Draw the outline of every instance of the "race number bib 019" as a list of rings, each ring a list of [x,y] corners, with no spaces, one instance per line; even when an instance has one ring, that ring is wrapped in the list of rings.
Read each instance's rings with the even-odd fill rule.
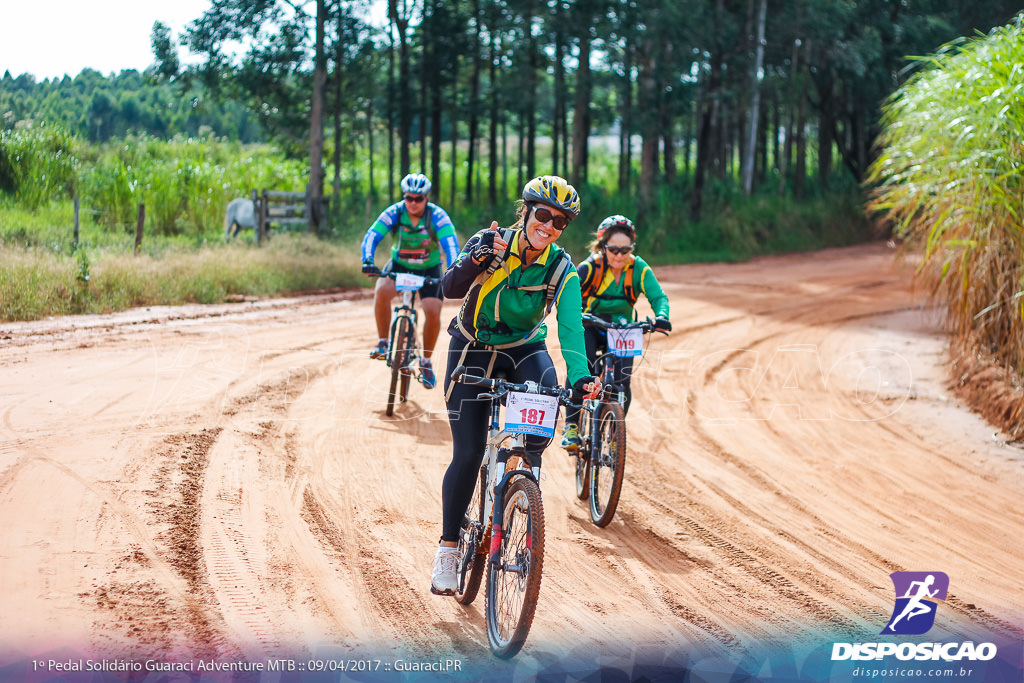
[[[407,273],[395,273],[395,282],[396,290],[401,291],[417,291],[424,285],[425,277]]]
[[[631,357],[638,356],[642,353],[643,337],[642,329],[636,328],[630,329],[608,329],[608,346],[609,350],[613,355],[621,357]]]
[[[558,404],[555,397],[523,393],[511,392],[507,395],[504,430],[509,433],[538,435],[550,438],[554,436]]]

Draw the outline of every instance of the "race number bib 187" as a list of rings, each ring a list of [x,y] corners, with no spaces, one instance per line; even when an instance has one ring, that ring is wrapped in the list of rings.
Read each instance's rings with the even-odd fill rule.
[[[425,278],[422,276],[406,273],[395,273],[395,286],[398,291],[416,291],[423,287]]]
[[[609,350],[613,355],[621,357],[629,357],[638,356],[642,353],[643,337],[642,329],[636,328],[630,329],[608,329],[608,346]]]
[[[558,403],[555,397],[524,393],[511,392],[507,395],[504,431],[515,434],[529,434],[550,437],[554,437]]]

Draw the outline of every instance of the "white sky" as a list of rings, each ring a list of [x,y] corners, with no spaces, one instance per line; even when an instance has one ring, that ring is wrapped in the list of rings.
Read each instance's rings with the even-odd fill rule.
[[[0,78],[7,69],[16,77],[24,73],[31,73],[38,80],[78,75],[84,68],[92,68],[106,75],[133,68],[141,71],[154,63],[150,41],[153,23],[158,20],[169,26],[175,39],[188,23],[200,17],[211,4],[211,0],[0,0]],[[186,54],[182,53],[182,60],[188,62]]]

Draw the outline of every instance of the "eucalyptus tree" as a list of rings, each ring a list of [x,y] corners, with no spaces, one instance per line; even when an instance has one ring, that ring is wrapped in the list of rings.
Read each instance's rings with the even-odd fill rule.
[[[592,47],[598,36],[598,32],[607,28],[606,18],[612,9],[612,0],[576,0],[572,4],[567,24],[577,48],[577,66],[575,82],[575,97],[573,109],[572,151],[573,158],[571,168],[572,178],[575,183],[586,184],[588,180],[589,137],[591,133],[591,116],[590,109],[593,90],[593,76],[591,72]]]
[[[471,0],[469,19],[473,37],[468,41],[467,57],[471,63],[471,72],[468,101],[466,107],[468,117],[467,126],[468,145],[465,184],[465,197],[467,204],[474,201],[474,174],[476,170],[479,122],[481,112],[480,89],[481,75],[484,56],[483,3],[479,0]],[[455,172],[453,166],[453,178]]]
[[[408,30],[415,8],[415,0],[388,0],[388,13],[390,24],[390,32],[393,37],[392,46],[397,39],[398,47],[397,108],[397,117],[400,157],[399,174],[403,176],[409,172],[411,163],[409,146],[413,111],[411,97],[411,74]]]

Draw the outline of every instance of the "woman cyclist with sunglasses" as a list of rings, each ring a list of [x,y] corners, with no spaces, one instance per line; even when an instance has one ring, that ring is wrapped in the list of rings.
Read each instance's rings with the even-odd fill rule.
[[[640,293],[646,296],[655,314],[655,330],[666,332],[672,330],[669,318],[669,302],[649,265],[634,253],[636,229],[632,221],[621,215],[612,215],[602,220],[589,247],[591,255],[578,266],[583,302],[583,311],[610,322],[622,319],[635,320],[635,305]],[[634,358],[615,356],[613,360],[615,382],[623,387],[624,397],[623,410],[628,412],[631,400],[630,380]],[[561,446],[574,455],[582,446],[578,431],[579,409],[569,409],[567,413]],[[592,371],[599,351],[607,352],[607,332],[601,329],[587,326],[585,333],[587,355]]]
[[[513,227],[500,231],[496,221],[470,238],[441,281],[444,297],[464,299],[460,310],[447,329],[451,335],[444,388],[453,440],[453,455],[442,484],[443,523],[440,543],[433,563],[431,589],[434,594],[451,595],[457,589],[458,539],[461,522],[471,499],[485,446],[490,407],[487,401],[477,400],[480,388],[451,381],[451,372],[462,365],[470,375],[493,377],[500,372],[516,384],[531,381],[550,388],[560,385],[545,343],[547,331],[543,319],[555,307],[558,333],[569,384],[581,392],[593,387],[596,378],[589,375],[584,346],[579,278],[571,259],[555,242],[580,211],[580,200],[576,190],[561,177],[543,175],[526,183]],[[532,464],[539,467],[541,454],[552,439],[528,434],[525,443]]]

